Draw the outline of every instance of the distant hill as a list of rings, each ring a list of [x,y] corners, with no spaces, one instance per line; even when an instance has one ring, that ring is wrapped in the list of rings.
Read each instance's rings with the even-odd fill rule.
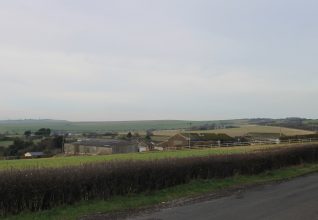
[[[259,125],[274,126],[282,127],[299,129],[311,131],[318,131],[318,120],[316,119],[310,119],[294,117],[290,117],[290,118],[281,119],[277,119],[263,118],[250,119],[248,123],[253,124]]]
[[[234,127],[238,127],[246,125],[260,125],[293,128],[314,131],[318,131],[318,120],[308,119],[294,118],[278,119],[258,118],[256,119],[238,119],[230,120],[198,121],[176,120],[155,120],[133,121],[103,121],[81,122],[75,122],[63,120],[39,119],[9,120],[0,120],[0,133],[5,133],[7,132],[13,134],[17,133],[20,134],[27,130],[35,131],[44,127],[57,131],[80,132],[88,132],[129,131],[138,131],[151,129],[158,130],[162,130],[185,129],[189,128],[191,122],[191,128],[203,128],[213,129],[214,127],[218,129]]]
[[[75,122],[60,120],[51,120],[48,119],[44,120],[10,120],[0,121],[0,133],[5,133],[5,132],[22,134],[26,130],[36,131],[37,129],[45,127],[54,130],[74,132],[96,132],[119,131],[136,131],[152,129],[181,129],[188,128],[191,122],[191,126],[198,126],[211,123],[213,122],[208,121],[194,121],[172,120],[160,120],[138,121],[112,121],[90,122]]]
[[[21,119],[17,120],[0,120],[0,124],[26,124],[39,123],[37,124],[46,123],[53,123],[68,122],[65,120],[61,120],[45,119]]]

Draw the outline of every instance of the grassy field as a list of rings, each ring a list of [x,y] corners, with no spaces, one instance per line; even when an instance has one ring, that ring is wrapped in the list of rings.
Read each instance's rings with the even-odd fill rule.
[[[214,130],[196,131],[192,131],[190,132],[205,133],[224,133],[230,136],[241,136],[250,133],[279,133],[281,132],[285,135],[298,135],[311,134],[314,132],[297,129],[282,128],[278,127],[270,126],[248,125],[248,120],[235,120],[213,121],[193,121],[171,120],[136,121],[92,122],[74,122],[59,120],[18,120],[16,121],[0,121],[0,133],[22,134],[27,130],[35,131],[41,128],[49,128],[53,130],[56,130],[72,132],[101,132],[116,131],[124,134],[130,131],[137,132],[143,135],[145,134],[147,129],[155,129],[154,134],[162,138],[168,137],[180,132],[187,132],[184,130],[189,128],[189,123],[190,121],[192,126],[197,126],[207,124],[231,125],[238,126],[238,128],[218,129]]]
[[[237,175],[233,177],[222,179],[199,180],[195,180],[187,184],[177,186],[149,193],[144,193],[136,195],[124,196],[117,196],[109,200],[103,201],[97,200],[95,201],[83,202],[70,206],[64,206],[45,211],[34,213],[25,213],[15,216],[9,216],[4,219],[11,220],[49,220],[53,219],[68,220],[78,219],[82,216],[97,213],[104,213],[117,212],[139,208],[146,208],[155,205],[169,202],[178,199],[198,196],[231,188],[261,184],[277,181],[286,180],[314,172],[318,172],[318,164],[302,164],[304,165],[284,168],[277,170],[264,172],[258,175],[248,176],[243,176]]]
[[[174,129],[187,128],[190,121],[174,120],[163,120],[141,121],[124,121],[88,122],[76,122],[53,120],[20,120],[16,121],[0,121],[0,133],[7,133],[5,132],[23,134],[24,131],[29,130],[35,131],[41,128],[49,128],[53,130],[62,130],[72,132],[96,132],[119,131],[137,131],[151,129]],[[191,121],[192,125],[196,126],[205,124],[207,123],[212,123],[208,121]],[[229,120],[222,123],[231,123]]]
[[[120,154],[107,155],[87,156],[64,156],[48,158],[34,159],[7,160],[0,160],[0,170],[9,169],[20,169],[48,167],[54,167],[71,166],[80,165],[86,163],[93,163],[106,161],[119,160],[151,160],[167,158],[179,158],[195,156],[203,156],[212,155],[229,154],[244,153],[260,151],[268,150],[293,146],[304,146],[307,144],[291,144],[289,145],[282,144],[278,145],[249,146],[233,147],[220,147],[216,148],[194,149],[189,149],[173,151],[149,152],[138,153]]]
[[[12,143],[13,145],[13,141],[0,141],[0,147],[7,147],[11,145]]]
[[[297,129],[285,128],[276,127],[272,126],[249,125],[243,125],[238,128],[219,129],[213,130],[193,131],[190,132],[195,133],[224,133],[228,135],[233,137],[237,136],[241,136],[245,135],[249,133],[275,133],[279,134],[281,131],[283,135],[289,136],[296,135],[300,135],[313,134],[314,132]],[[171,136],[180,132],[179,130],[163,130],[159,131],[155,131],[154,134],[157,135],[167,136]]]

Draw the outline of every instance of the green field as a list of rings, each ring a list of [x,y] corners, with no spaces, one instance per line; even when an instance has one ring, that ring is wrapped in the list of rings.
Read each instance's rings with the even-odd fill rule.
[[[145,135],[145,131],[149,129],[155,129],[154,135],[165,136],[170,136],[179,132],[189,128],[189,124],[191,121],[191,126],[198,126],[206,124],[222,125],[225,126],[227,125],[236,126],[237,128],[192,131],[190,132],[221,133],[225,133],[232,137],[245,135],[250,132],[265,133],[278,133],[282,132],[282,134],[290,136],[291,135],[298,135],[311,134],[315,132],[298,129],[284,128],[272,126],[267,126],[253,125],[249,124],[248,120],[242,120],[205,121],[164,120],[134,121],[129,121],[83,122],[74,122],[59,120],[27,120],[5,121],[0,121],[0,133],[5,134],[5,133],[14,134],[22,134],[27,130],[36,131],[41,128],[50,128],[51,130],[55,130],[79,133],[86,132],[107,132],[112,131],[124,133],[128,131],[138,132]]]
[[[41,128],[49,128],[53,130],[59,130],[73,132],[96,132],[119,131],[137,131],[151,129],[176,129],[185,128],[189,127],[189,121],[173,120],[133,121],[124,121],[88,122],[76,122],[52,120],[20,120],[16,121],[0,121],[0,133],[7,133],[5,132],[22,134],[24,131],[29,130],[35,131]],[[202,125],[208,123],[208,121],[191,121],[192,125]]]
[[[0,160],[0,170],[9,169],[21,169],[32,168],[53,167],[70,166],[79,165],[87,163],[93,163],[106,161],[123,160],[151,160],[167,158],[179,158],[195,156],[202,156],[213,155],[228,154],[245,153],[252,152],[275,149],[280,148],[294,146],[304,146],[307,144],[294,144],[286,145],[282,144],[280,145],[274,145],[252,146],[230,147],[207,148],[203,149],[189,149],[173,151],[163,151],[138,153],[120,154],[107,155],[87,156],[64,156],[48,158],[34,159],[7,160]]]
[[[7,147],[11,145],[12,143],[13,145],[13,141],[0,141],[0,147]]]

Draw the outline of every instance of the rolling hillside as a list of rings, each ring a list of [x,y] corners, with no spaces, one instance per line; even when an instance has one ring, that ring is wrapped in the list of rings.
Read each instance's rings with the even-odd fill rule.
[[[213,122],[207,121],[193,121],[171,120],[161,120],[139,121],[116,121],[94,122],[74,122],[58,120],[8,120],[6,121],[0,121],[0,133],[4,133],[6,132],[13,133],[17,133],[21,134],[26,130],[30,130],[35,131],[43,127],[47,128],[51,128],[53,130],[60,130],[72,132],[96,132],[119,131],[137,131],[151,129],[163,130],[168,129],[180,129],[189,127],[189,122],[191,122],[192,126],[198,126]]]
[[[272,126],[249,125],[248,125],[243,125],[237,128],[218,129],[210,130],[206,130],[202,131],[194,130],[190,131],[193,133],[224,133],[228,135],[233,137],[238,136],[243,136],[248,134],[249,133],[278,133],[278,135],[281,131],[282,135],[284,135],[288,136],[299,135],[313,134],[314,132],[305,130],[280,127]],[[163,131],[158,131],[154,132],[155,134],[156,135],[171,136],[180,132],[177,130],[161,130]]]
[[[221,133],[225,133],[231,136],[240,136],[251,132],[266,133],[281,133],[285,135],[297,135],[310,134],[314,133],[311,131],[293,128],[289,128],[272,125],[271,126],[258,124],[260,122],[252,119],[223,120],[213,121],[197,121],[175,120],[158,120],[136,121],[112,121],[90,122],[74,122],[62,120],[51,120],[47,119],[45,120],[10,120],[0,121],[0,133],[21,134],[27,130],[35,131],[41,128],[48,128],[55,130],[73,132],[103,132],[114,131],[119,132],[136,131],[141,132],[150,129],[158,130],[154,133],[157,135],[166,135],[170,136],[180,131],[180,129],[188,129],[190,124],[193,128],[207,125],[212,128],[216,125],[216,127],[221,128],[232,126],[234,128],[200,130],[196,129],[191,130],[199,130],[196,132]]]

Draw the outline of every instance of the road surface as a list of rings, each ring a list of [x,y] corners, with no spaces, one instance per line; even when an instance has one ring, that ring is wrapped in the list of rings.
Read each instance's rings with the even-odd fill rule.
[[[128,217],[128,219],[135,220],[202,220],[200,219],[233,220],[267,219],[274,220],[311,220],[318,219],[318,174],[315,174],[298,178],[290,181],[274,184],[251,188],[242,192],[235,193],[230,196],[183,206],[164,209],[153,213],[144,214],[140,216]]]

